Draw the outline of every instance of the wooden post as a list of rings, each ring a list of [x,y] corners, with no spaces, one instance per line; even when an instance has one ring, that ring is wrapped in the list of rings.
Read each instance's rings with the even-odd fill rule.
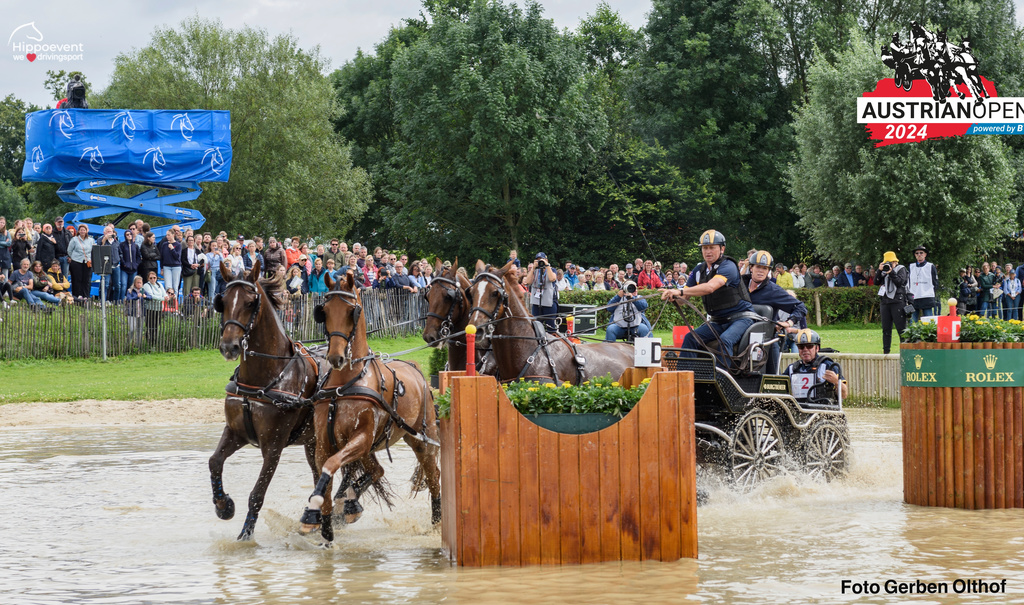
[[[816,317],[816,324],[819,328],[822,325],[820,297],[819,293],[816,289],[813,293],[813,297]]]
[[[466,328],[466,348],[467,352],[466,371],[467,376],[476,376],[475,351],[475,336],[477,329],[475,325],[469,324]]]

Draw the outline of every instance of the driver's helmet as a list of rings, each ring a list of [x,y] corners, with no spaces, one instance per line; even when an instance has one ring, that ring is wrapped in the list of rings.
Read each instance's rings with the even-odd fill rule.
[[[821,342],[820,337],[816,332],[810,329],[802,329],[797,332],[795,339],[796,345],[807,344],[815,344],[820,346]]]
[[[699,239],[698,246],[717,245],[725,245],[726,243],[725,236],[720,232],[713,229],[709,229],[702,233]]]
[[[764,250],[758,250],[749,257],[748,261],[751,266],[762,266],[770,269],[773,265],[773,258],[771,254]]]

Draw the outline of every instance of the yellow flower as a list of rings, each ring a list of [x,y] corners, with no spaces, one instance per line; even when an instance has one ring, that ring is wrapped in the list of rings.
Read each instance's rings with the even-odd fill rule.
[[[552,383],[547,383],[543,385],[545,386],[543,387],[550,388],[556,388],[556,385]]]
[[[527,390],[531,392],[535,392],[538,391],[538,388],[534,387],[528,387]]]
[[[616,387],[620,386],[620,383],[618,382],[613,382],[612,381],[611,386]]]
[[[641,382],[641,384],[648,384],[651,382],[651,378],[644,378]]]
[[[519,378],[519,382],[525,382],[525,378],[521,377]]]
[[[974,322],[977,324],[978,325],[984,325],[984,322],[983,322],[979,320]]]
[[[968,319],[972,320],[976,320],[979,319],[979,316],[974,314],[970,314],[969,316],[968,314]]]
[[[563,388],[567,388],[571,386],[569,382],[565,381],[562,385]]]

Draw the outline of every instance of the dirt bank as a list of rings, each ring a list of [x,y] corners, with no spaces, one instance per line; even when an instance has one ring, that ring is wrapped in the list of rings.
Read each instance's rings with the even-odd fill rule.
[[[163,425],[209,423],[224,423],[223,399],[181,399],[179,400],[133,401],[82,400],[73,402],[9,404],[0,406],[0,427],[40,426],[111,425]]]

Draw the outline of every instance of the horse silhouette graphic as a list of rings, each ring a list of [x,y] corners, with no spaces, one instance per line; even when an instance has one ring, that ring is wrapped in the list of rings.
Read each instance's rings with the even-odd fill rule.
[[[59,110],[61,111],[56,111],[50,116],[49,124],[52,128],[54,119],[58,119],[58,124],[57,126],[63,136],[70,139],[71,136],[65,129],[69,130],[75,127],[70,113],[66,110]]]
[[[116,114],[113,121],[111,123],[111,128],[114,128],[116,123],[120,120],[122,132],[127,140],[131,141],[134,139],[136,127],[130,112],[126,110]]]
[[[934,33],[912,20],[910,36],[905,45],[901,42],[899,32],[893,33],[890,44],[881,46],[881,59],[884,64],[894,70],[894,83],[909,92],[915,80],[924,80],[931,88],[933,101],[945,102],[948,97],[956,94],[961,100],[967,96],[956,87],[965,83],[978,104],[990,96],[983,86],[978,71],[978,60],[973,56],[970,39],[964,38],[959,46],[948,43],[946,32],[941,30]]]
[[[192,139],[192,133],[194,132],[194,128],[189,118],[187,113],[173,115],[171,124],[172,129],[177,121],[180,131],[184,139],[190,142]]]
[[[33,168],[35,172],[39,172],[39,164],[45,160],[45,157],[41,149],[41,146],[35,146],[31,153],[31,161],[33,164]]]
[[[90,168],[94,171],[99,171],[100,167],[102,167],[105,162],[98,146],[94,146],[85,148],[80,158],[80,162],[87,154],[89,157],[89,162]]]
[[[162,175],[163,173],[162,167],[166,165],[166,161],[160,147],[152,147],[146,150],[143,160],[143,164],[145,164],[152,153],[152,163],[153,171],[158,175]]]
[[[219,149],[215,148],[208,148],[205,152],[201,163],[205,163],[208,156],[210,160],[210,168],[212,172],[219,175],[225,165],[225,161]]]
[[[9,46],[15,35],[21,30],[27,28],[31,29],[25,33],[27,39],[38,42],[43,40],[43,34],[35,27],[35,22],[31,22],[22,25],[14,29],[11,34],[8,41]],[[33,37],[32,33],[34,33],[39,37]]]

